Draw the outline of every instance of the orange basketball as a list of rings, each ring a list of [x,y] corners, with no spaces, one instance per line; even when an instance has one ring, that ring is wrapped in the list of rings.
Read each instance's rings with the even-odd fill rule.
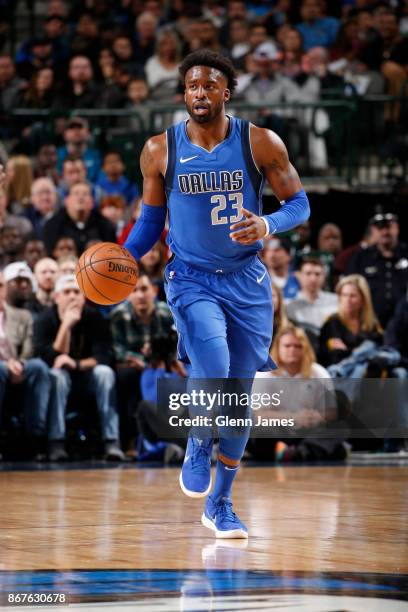
[[[115,304],[123,300],[134,290],[138,275],[138,266],[135,260],[128,250],[118,244],[107,242],[94,244],[81,255],[76,268],[76,278],[82,292],[90,301],[103,305],[110,305]]]

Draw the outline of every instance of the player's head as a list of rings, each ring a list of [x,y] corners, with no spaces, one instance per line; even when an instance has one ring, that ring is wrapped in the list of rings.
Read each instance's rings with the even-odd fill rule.
[[[187,110],[192,119],[201,124],[210,122],[223,112],[225,103],[229,101],[236,86],[236,77],[234,68],[230,60],[218,53],[203,49],[194,52],[188,55],[181,64],[179,71],[185,87],[185,101]]]

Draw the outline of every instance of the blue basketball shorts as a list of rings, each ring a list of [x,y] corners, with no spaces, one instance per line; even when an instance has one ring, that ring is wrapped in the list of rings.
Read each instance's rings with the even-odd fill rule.
[[[172,258],[166,266],[165,275],[167,301],[173,315],[179,338],[178,347],[179,359],[187,363],[191,363],[193,372],[207,378],[235,377],[252,378],[257,371],[266,371],[276,368],[269,355],[272,336],[273,316],[273,307],[270,277],[266,268],[256,255],[245,266],[234,272],[209,272],[190,265],[176,257]]]

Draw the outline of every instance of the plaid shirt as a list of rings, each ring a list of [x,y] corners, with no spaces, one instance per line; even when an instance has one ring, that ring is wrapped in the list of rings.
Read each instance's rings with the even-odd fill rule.
[[[145,324],[140,319],[129,302],[125,301],[114,309],[110,316],[111,329],[113,340],[113,348],[117,362],[122,363],[126,361],[128,357],[133,356],[145,360],[144,356],[141,352],[142,347],[147,343],[151,342],[152,338],[167,336],[170,332],[174,323],[171,313],[167,305],[163,302],[157,302],[149,323]]]

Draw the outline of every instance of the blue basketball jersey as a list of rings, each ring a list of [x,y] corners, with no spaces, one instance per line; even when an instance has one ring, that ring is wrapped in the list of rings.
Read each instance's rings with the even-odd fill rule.
[[[190,142],[187,132],[185,120],[167,130],[167,145],[168,155],[165,182],[169,215],[169,228],[168,243],[172,252],[182,260],[192,265],[213,272],[219,271],[226,272],[238,269],[246,265],[262,247],[261,239],[249,247],[233,241],[230,237],[230,225],[243,219],[242,206],[258,215],[262,214],[262,206],[263,176],[256,166],[251,153],[249,122],[231,116],[229,130],[226,138],[210,151]]]

